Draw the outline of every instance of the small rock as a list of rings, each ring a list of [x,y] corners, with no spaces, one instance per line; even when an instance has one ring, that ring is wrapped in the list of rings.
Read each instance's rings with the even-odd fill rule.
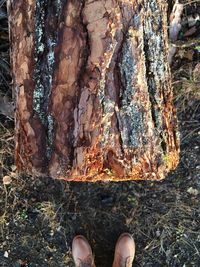
[[[51,228],[50,235],[51,236],[55,235],[54,234],[54,232]]]
[[[187,191],[188,193],[192,195],[197,196],[199,192],[197,191],[199,190],[192,188],[194,187],[190,187]]]
[[[159,229],[158,231],[157,229],[156,233],[156,237],[160,237],[161,234]]]
[[[4,257],[7,258],[8,258],[9,255],[7,251],[4,252]]]
[[[11,177],[7,175],[3,177],[3,184],[5,185],[9,185],[12,181]]]
[[[15,172],[17,168],[16,169],[16,165],[12,165],[11,168],[13,172]]]

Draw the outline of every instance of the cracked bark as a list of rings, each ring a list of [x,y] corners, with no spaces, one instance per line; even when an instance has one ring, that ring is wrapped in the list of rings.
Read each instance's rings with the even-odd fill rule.
[[[166,2],[161,0],[128,1],[124,0],[101,0],[97,1],[85,0],[51,0],[9,0],[8,5],[14,90],[16,97],[16,141],[15,156],[17,168],[21,172],[37,175],[49,175],[56,178],[79,181],[151,179],[162,179],[169,171],[177,166],[179,155],[179,141],[177,135],[177,124],[176,115],[172,101],[172,91],[170,70],[167,60],[168,56],[168,46],[166,10]]]

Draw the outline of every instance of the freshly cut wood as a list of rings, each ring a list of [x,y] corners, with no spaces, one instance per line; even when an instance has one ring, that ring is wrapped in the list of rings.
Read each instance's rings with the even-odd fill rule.
[[[87,0],[51,0],[8,0],[12,65],[14,89],[16,97],[16,140],[15,157],[18,171],[35,175],[49,175],[55,178],[77,181],[159,179],[163,179],[166,174],[177,166],[179,155],[179,143],[177,135],[177,121],[173,103],[171,76],[168,62],[167,11],[166,1],[158,0],[99,0],[95,1]]]

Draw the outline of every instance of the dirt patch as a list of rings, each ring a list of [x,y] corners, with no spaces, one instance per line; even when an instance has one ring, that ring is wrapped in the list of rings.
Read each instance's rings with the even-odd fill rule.
[[[89,240],[95,252],[98,266],[111,266],[115,243],[120,233],[127,231],[133,234],[136,241],[137,247],[135,266],[193,266],[198,267],[200,262],[200,236],[199,232],[200,218],[199,196],[200,192],[200,159],[199,155],[200,139],[200,132],[193,132],[183,141],[181,162],[177,170],[161,182],[135,182],[113,183],[97,183],[93,184],[79,183],[69,183],[48,179],[35,179],[30,177],[12,178],[11,184],[5,187],[1,187],[2,200],[1,205],[5,213],[1,220],[1,266],[74,266],[72,261],[70,248],[72,239],[75,234],[84,234]],[[181,134],[188,134],[186,123]],[[3,208],[6,203],[6,209]]]

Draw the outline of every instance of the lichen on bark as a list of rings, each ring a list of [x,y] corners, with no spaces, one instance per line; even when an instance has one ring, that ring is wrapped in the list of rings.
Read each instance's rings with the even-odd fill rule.
[[[38,114],[42,122],[45,124],[45,113],[42,107],[42,101],[44,101],[45,91],[44,85],[42,79],[42,77],[43,73],[41,73],[42,57],[45,47],[44,38],[44,24],[45,10],[46,0],[36,0],[35,17],[35,60],[36,64],[35,71],[35,78],[34,76],[35,84],[35,89],[33,93],[33,107],[34,111]]]
[[[124,147],[135,148],[140,145],[139,136],[143,130],[143,126],[142,113],[140,109],[138,101],[134,101],[134,96],[136,93],[135,83],[134,80],[136,76],[136,71],[137,64],[134,57],[133,50],[135,47],[132,46],[132,42],[134,42],[134,37],[135,39],[133,27],[131,26],[128,32],[125,43],[123,44],[122,53],[122,59],[120,64],[120,68],[122,80],[123,90],[120,91],[121,104],[120,115],[120,122],[121,134]]]
[[[33,93],[33,107],[34,111],[38,114],[44,127],[46,131],[46,142],[47,156],[50,160],[51,155],[54,136],[53,130],[54,126],[54,120],[52,115],[49,110],[49,106],[50,98],[52,90],[53,74],[55,61],[55,48],[57,44],[58,38],[58,33],[56,30],[60,16],[61,8],[62,6],[60,1],[56,1],[50,2],[47,0],[36,0],[35,13],[35,74],[34,72],[35,89]]]

